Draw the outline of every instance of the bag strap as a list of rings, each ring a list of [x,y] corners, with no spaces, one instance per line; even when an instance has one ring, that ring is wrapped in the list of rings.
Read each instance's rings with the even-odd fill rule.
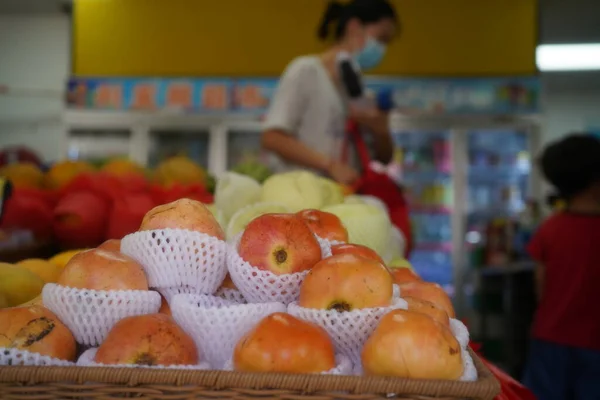
[[[349,150],[351,142],[356,148],[361,166],[364,172],[368,170],[371,161],[368,149],[365,141],[360,132],[359,126],[354,120],[349,120],[347,124],[346,131],[342,153],[342,161],[347,163],[349,156]]]

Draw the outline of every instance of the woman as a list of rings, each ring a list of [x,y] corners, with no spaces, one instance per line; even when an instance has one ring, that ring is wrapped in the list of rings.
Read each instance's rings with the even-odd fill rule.
[[[281,169],[306,168],[327,176],[343,184],[351,184],[359,178],[360,174],[356,167],[342,161],[342,153],[347,117],[352,118],[369,132],[374,159],[384,164],[389,163],[392,157],[393,145],[389,131],[387,114],[380,111],[374,106],[356,108],[351,105],[342,87],[338,69],[338,55],[350,53],[362,71],[378,66],[383,58],[387,45],[395,35],[398,23],[394,7],[386,0],[353,0],[343,5],[333,1],[326,10],[318,36],[323,40],[329,39],[330,25],[335,23],[334,44],[322,54],[299,57],[290,63],[281,78],[266,118],[262,142],[263,147],[278,156]]]

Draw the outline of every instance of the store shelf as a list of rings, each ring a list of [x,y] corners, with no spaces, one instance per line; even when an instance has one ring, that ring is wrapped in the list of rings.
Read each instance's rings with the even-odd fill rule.
[[[419,243],[415,244],[415,250],[421,251],[436,252],[452,252],[452,242],[425,242],[423,243]]]

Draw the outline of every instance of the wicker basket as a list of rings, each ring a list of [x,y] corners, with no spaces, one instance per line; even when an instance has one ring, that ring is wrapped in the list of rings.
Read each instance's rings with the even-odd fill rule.
[[[475,354],[471,353],[479,374],[479,380],[474,382],[434,381],[371,377],[277,374],[261,374],[215,371],[164,370],[81,367],[0,367],[0,399],[36,400],[79,399],[108,399],[129,398],[162,400],[189,399],[246,399],[327,400],[334,399],[363,400],[389,398],[408,400],[448,399],[464,399],[491,400],[500,392],[500,385]]]

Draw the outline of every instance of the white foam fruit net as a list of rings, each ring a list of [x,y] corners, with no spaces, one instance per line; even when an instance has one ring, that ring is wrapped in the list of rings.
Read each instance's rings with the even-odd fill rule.
[[[226,242],[202,233],[177,229],[156,230],[136,232],[124,237],[121,244],[121,252],[135,259],[143,266],[149,281],[149,285],[154,288],[162,288],[190,286],[196,289],[198,293],[212,294],[219,288],[227,273],[226,261],[227,247]]]
[[[236,289],[226,288],[220,288],[215,294],[216,297],[219,297],[225,300],[232,301],[238,304],[247,304],[247,302],[243,295],[240,291]]]
[[[174,296],[178,294],[200,294],[197,289],[191,286],[184,285],[177,287],[171,287],[155,288],[159,293],[165,297],[166,301],[170,304]]]
[[[161,299],[159,293],[152,291],[129,290],[125,291],[99,291],[70,288],[50,283],[44,286],[42,293],[43,305],[57,315],[73,334],[77,342],[84,345],[95,346],[103,342],[110,330],[117,322],[125,317],[155,313],[160,309]]]
[[[251,303],[282,302],[280,303],[288,304],[298,299],[301,285],[309,270],[291,274],[277,275],[269,271],[261,270],[251,265],[240,257],[237,250],[242,234],[238,234],[229,244],[229,250],[227,256],[227,266],[232,280],[247,301]],[[322,259],[331,255],[331,249],[327,241],[317,238],[321,247]]]
[[[202,356],[215,368],[221,369],[232,356],[234,348],[243,335],[256,325],[260,320],[269,315],[278,312],[286,312],[285,304],[275,302],[250,304],[240,304],[214,296],[204,295],[178,295],[173,298],[171,305],[172,315],[176,321],[194,340]]]
[[[478,378],[478,374],[472,358],[468,350],[469,339],[470,339],[467,327],[460,321],[456,319],[450,319],[450,328],[453,334],[459,343],[461,348],[461,356],[463,364],[463,373],[459,380],[464,381],[476,381]]]
[[[407,309],[407,303],[403,300],[399,298],[394,298],[392,305],[388,307],[382,307],[362,309],[345,312],[340,312],[333,310],[325,310],[304,308],[295,303],[289,304],[288,311],[291,315],[295,316],[303,320],[315,323],[325,329],[331,338],[336,348],[336,352],[349,357],[357,372],[359,371],[361,363],[361,354],[364,344],[378,325],[381,318],[389,312],[395,309]]]
[[[43,355],[38,353],[12,348],[0,347],[0,366],[73,366],[75,363],[68,361]]]
[[[336,354],[336,367],[328,371],[320,373],[326,375],[353,375],[353,365],[349,357],[341,354]],[[225,364],[223,369],[227,371],[234,371],[233,363],[233,359],[229,359]]]
[[[82,354],[77,361],[76,366],[93,367],[104,367],[127,368],[138,368],[161,369],[172,369],[195,370],[207,370],[211,368],[207,362],[202,362],[196,365],[172,365],[166,366],[160,365],[154,366],[131,364],[108,364],[98,363],[94,361],[98,348],[91,348],[82,353]]]

